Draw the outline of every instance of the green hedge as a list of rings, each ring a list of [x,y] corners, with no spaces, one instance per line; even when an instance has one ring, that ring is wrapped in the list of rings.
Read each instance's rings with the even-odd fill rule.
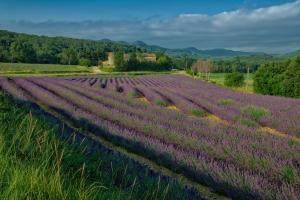
[[[254,91],[258,93],[272,95],[277,95],[291,97],[300,98],[300,56],[292,60],[289,60],[284,62],[270,63],[262,65],[256,73],[254,77]]]
[[[245,83],[245,78],[243,74],[238,72],[234,72],[232,73],[226,74],[224,84],[229,87],[240,87],[244,85]]]

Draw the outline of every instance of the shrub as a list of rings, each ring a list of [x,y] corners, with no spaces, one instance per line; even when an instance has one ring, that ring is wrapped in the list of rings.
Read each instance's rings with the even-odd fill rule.
[[[85,58],[81,58],[79,61],[79,63],[81,66],[85,66],[90,67],[91,65],[91,61],[90,60]]]
[[[103,63],[100,59],[97,64],[99,67],[103,67]]]
[[[257,123],[255,121],[251,120],[247,119],[249,120],[245,119],[241,119],[240,123],[250,128],[252,128],[257,127]]]
[[[122,86],[116,86],[116,91],[120,93],[124,92],[124,90]]]
[[[168,103],[162,100],[157,100],[156,99],[155,104],[159,106],[166,107],[168,106]]]
[[[128,93],[129,96],[134,98],[138,98],[143,96],[138,90],[134,90]]]
[[[244,85],[245,83],[245,78],[243,74],[238,72],[235,72],[227,74],[226,73],[225,80],[224,84],[229,87],[240,87]]]
[[[283,74],[285,70],[284,68],[283,68],[281,63],[267,63],[269,64],[262,65],[255,74],[254,77],[254,90],[255,92],[263,94],[278,95],[282,94],[282,86]]]
[[[291,61],[284,62],[270,63],[262,65],[259,69],[255,74],[254,79],[254,91],[261,94],[278,95],[292,97],[300,98],[300,56]]]
[[[248,115],[251,119],[255,121],[259,121],[262,117],[269,115],[269,111],[266,109],[262,107],[259,107],[251,105],[252,106],[247,106],[242,108],[242,112]]]
[[[300,56],[298,57],[290,63],[283,75],[282,88],[282,95],[284,96],[300,98]]]
[[[187,74],[193,76],[194,74],[192,70],[191,69],[187,69],[186,72]]]
[[[281,180],[287,183],[291,184],[295,183],[297,179],[298,179],[296,170],[292,167],[288,166],[286,166],[282,168],[280,175]]]
[[[225,107],[230,106],[234,103],[234,100],[230,99],[221,99],[220,101],[219,99],[218,105],[223,106]]]
[[[116,51],[114,60],[115,70],[118,71],[126,71],[125,68],[124,63],[125,65],[124,58],[124,53],[122,52],[117,52]]]
[[[199,117],[203,117],[207,115],[207,113],[203,110],[198,109],[194,109],[191,111],[192,115]]]

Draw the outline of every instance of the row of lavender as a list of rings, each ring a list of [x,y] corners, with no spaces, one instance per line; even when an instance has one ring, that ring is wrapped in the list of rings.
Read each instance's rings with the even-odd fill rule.
[[[162,102],[166,105],[175,104],[178,108],[186,113],[190,113],[194,110],[200,109],[218,116],[223,119],[233,123],[238,123],[255,127],[264,126],[273,128],[279,131],[296,136],[300,136],[300,100],[281,97],[265,96],[253,94],[249,94],[236,92],[229,89],[219,87],[208,83],[183,76],[166,75],[163,76],[125,77],[94,78],[85,77],[68,79],[82,84],[92,86],[95,88],[101,88],[114,89],[120,92],[145,96],[152,103]]]
[[[179,112],[146,104],[110,90],[103,90],[85,85],[77,81],[72,82],[56,78],[16,78],[12,79],[0,78],[0,84],[1,88],[20,99],[41,103],[49,109],[69,116],[70,120],[81,124],[95,134],[143,156],[147,157],[171,169],[179,172],[203,184],[213,187],[218,191],[226,194],[231,197],[249,199],[257,198],[294,199],[300,199],[300,182],[298,178],[300,162],[300,145],[285,138],[280,138],[252,129],[242,126],[226,124],[217,124],[203,118],[194,118]]]

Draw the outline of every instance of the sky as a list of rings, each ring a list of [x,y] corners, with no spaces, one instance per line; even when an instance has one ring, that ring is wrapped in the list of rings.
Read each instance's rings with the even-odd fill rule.
[[[191,0],[153,0],[149,1],[141,0],[85,0],[4,0],[0,0],[0,29],[33,34],[53,36],[63,36],[96,40],[103,39],[132,42],[138,40],[151,44],[172,48],[195,47],[201,49],[223,48],[246,51],[257,51],[269,53],[284,53],[300,49],[300,0]]]

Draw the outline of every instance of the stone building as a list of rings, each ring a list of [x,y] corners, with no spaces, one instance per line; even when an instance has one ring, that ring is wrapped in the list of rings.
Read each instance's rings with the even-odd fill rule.
[[[139,61],[143,61],[143,60],[151,62],[156,62],[157,58],[155,53],[142,53],[138,54],[137,58]],[[108,60],[104,61],[103,64],[106,65],[113,66],[114,64],[115,55],[114,52],[109,52],[107,53],[108,57]],[[128,53],[124,53],[124,61],[128,61],[130,58],[130,54]]]
[[[108,55],[108,60],[107,60],[102,63],[105,65],[110,65],[110,66],[114,65],[114,57],[115,57],[113,52],[109,52],[107,53]]]

